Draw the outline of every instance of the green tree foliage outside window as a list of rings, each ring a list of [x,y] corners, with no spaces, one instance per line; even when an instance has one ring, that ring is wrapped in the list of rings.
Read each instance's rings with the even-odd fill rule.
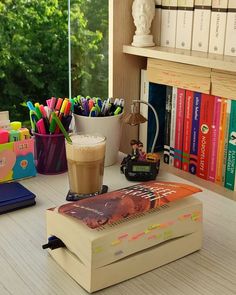
[[[51,96],[62,97],[68,96],[68,8],[66,0],[2,0],[0,6],[0,110],[9,110],[12,119],[24,120],[27,115],[27,110],[21,103],[30,99],[34,102],[38,101],[43,102]],[[107,34],[107,2],[99,5],[99,1],[79,0],[73,0],[71,3],[71,33],[72,55],[72,83],[73,94],[94,92],[90,95],[95,95],[97,84],[97,91],[96,95],[105,95],[107,90],[107,68],[104,69],[108,63],[104,61],[104,54],[101,54],[101,50],[103,50]],[[90,12],[96,1],[98,7],[95,7],[94,13]],[[97,8],[101,13],[98,17],[96,15]],[[98,20],[102,14],[104,21]],[[102,69],[99,76],[99,68]]]

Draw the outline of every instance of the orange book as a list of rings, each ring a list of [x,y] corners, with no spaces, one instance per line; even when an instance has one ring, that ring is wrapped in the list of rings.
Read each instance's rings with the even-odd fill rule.
[[[223,185],[222,178],[223,165],[224,153],[224,141],[225,137],[227,134],[226,126],[227,116],[227,99],[222,99],[222,104],[221,108],[220,121],[219,131],[218,146],[217,158],[216,171],[216,175],[215,182],[219,184]]]

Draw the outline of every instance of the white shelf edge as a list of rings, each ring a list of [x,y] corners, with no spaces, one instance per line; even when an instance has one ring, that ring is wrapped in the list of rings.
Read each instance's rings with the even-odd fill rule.
[[[209,54],[195,51],[176,49],[174,48],[160,47],[140,48],[129,45],[123,45],[123,53],[140,56],[159,59],[176,62],[199,66],[225,71],[236,72],[236,57],[226,56],[214,54]]]

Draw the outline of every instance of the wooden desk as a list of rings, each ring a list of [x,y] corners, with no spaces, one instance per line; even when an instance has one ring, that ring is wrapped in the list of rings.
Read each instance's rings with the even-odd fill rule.
[[[21,183],[37,195],[36,206],[23,209],[6,214],[0,216],[0,295],[28,295],[44,294],[69,295],[88,294],[78,284],[65,273],[41,246],[46,242],[45,213],[46,209],[60,204],[65,203],[65,196],[68,190],[67,173],[55,176],[38,175],[37,177],[21,181]],[[196,196],[204,203],[204,245],[202,250],[160,268],[96,293],[96,294],[111,295],[121,294],[128,295],[158,294],[165,295],[193,295],[197,294],[206,295],[214,294],[225,295],[236,294],[236,202],[204,189],[204,191]],[[119,164],[105,169],[104,183],[109,185],[109,189],[113,190],[130,184],[119,171]],[[167,172],[161,171],[158,177],[159,180],[176,181],[183,182],[182,179]]]

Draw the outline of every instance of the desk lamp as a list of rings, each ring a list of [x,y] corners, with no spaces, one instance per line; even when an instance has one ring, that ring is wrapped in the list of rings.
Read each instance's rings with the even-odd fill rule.
[[[156,111],[153,106],[149,103],[145,101],[141,100],[133,100],[131,107],[131,113],[126,114],[123,119],[124,122],[132,126],[134,126],[147,121],[147,119],[142,116],[139,112],[138,104],[143,103],[149,106],[153,112],[155,117],[156,127],[155,134],[151,150],[151,153],[145,154],[145,158],[141,157],[139,160],[139,152],[131,155],[127,155],[123,160],[120,168],[121,172],[125,174],[126,178],[131,181],[147,181],[155,179],[159,171],[160,161],[160,157],[156,154],[154,154],[154,150],[159,131],[159,122],[158,117]]]
[[[149,103],[145,101],[141,100],[133,100],[131,106],[131,113],[126,114],[123,119],[124,122],[132,126],[138,125],[147,121],[147,119],[140,114],[139,111],[138,104],[142,104],[141,103],[148,105],[152,110],[154,114],[155,118],[156,127],[155,134],[151,150],[151,153],[154,153],[154,150],[155,146],[159,131],[159,122],[157,113],[153,106]]]

